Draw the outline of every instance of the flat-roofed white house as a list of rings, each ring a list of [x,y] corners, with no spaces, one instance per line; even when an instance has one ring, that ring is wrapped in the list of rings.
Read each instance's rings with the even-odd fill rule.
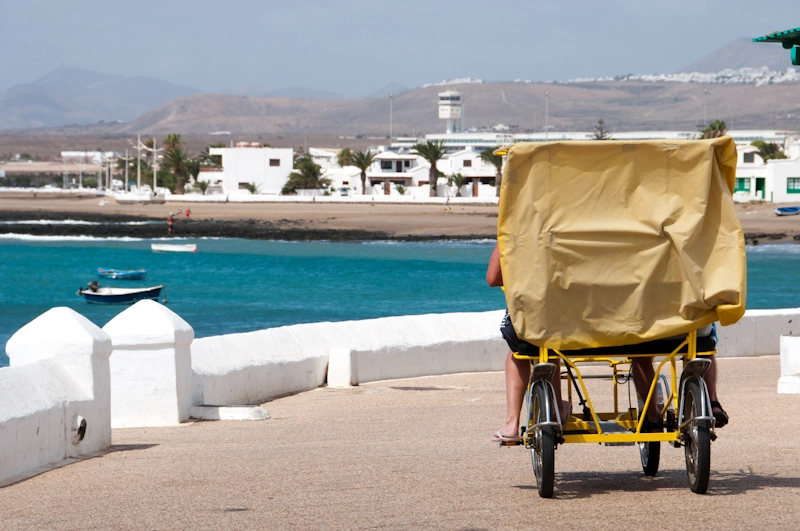
[[[392,187],[395,184],[395,193],[397,193],[396,185],[401,185],[405,187],[428,185],[428,170],[431,165],[415,154],[384,151],[375,156],[373,163],[367,173],[367,181],[373,188],[373,193],[379,190],[379,186],[383,184],[383,195],[389,195],[393,194]]]
[[[784,203],[791,202],[800,204],[800,158],[775,159],[764,162],[757,148],[747,145],[737,145],[738,156],[734,199],[738,201],[766,201],[778,203]]]
[[[222,159],[222,171],[201,171],[197,179],[209,181],[211,185],[221,185],[223,193],[249,193],[247,186],[253,183],[256,187],[257,193],[278,195],[288,180],[289,176],[293,169],[293,150],[289,148],[236,147],[232,148],[209,148],[210,155],[220,155]]]
[[[497,194],[494,187],[497,171],[494,165],[483,160],[478,152],[469,146],[466,148],[449,154],[437,164],[437,168],[447,176],[454,174],[460,174],[471,181],[468,185],[462,186],[461,195],[468,197],[493,197]]]

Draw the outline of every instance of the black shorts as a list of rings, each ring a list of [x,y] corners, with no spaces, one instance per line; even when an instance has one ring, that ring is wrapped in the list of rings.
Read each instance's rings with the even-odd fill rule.
[[[500,331],[507,344],[512,352],[519,352],[519,345],[520,341],[514,329],[509,316],[508,310],[506,310],[501,322]]]

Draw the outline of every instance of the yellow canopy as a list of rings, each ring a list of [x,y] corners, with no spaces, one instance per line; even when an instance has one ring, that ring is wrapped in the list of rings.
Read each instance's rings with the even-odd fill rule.
[[[518,143],[509,149],[502,182],[498,227],[498,239],[506,300],[514,328],[520,338],[540,347],[575,349],[632,344],[682,334],[718,320],[723,325],[733,324],[745,314],[746,268],[744,238],[732,201],[737,155],[733,139],[729,137],[694,141],[609,141]]]

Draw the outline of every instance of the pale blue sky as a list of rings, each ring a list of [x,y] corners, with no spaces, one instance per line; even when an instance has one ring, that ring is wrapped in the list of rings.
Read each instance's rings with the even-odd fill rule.
[[[691,0],[498,0],[493,2],[472,0],[233,0],[229,2],[201,0],[118,0],[0,0],[0,90],[33,80],[60,66],[85,68],[111,74],[149,76],[206,91],[220,91],[237,87],[266,86],[276,89],[301,86],[354,95],[368,94],[393,81],[410,87],[457,77],[483,78],[488,81],[527,79],[537,81],[634,73],[670,73],[701,58],[738,37],[756,37],[772,31],[800,27],[796,0],[728,1]]]

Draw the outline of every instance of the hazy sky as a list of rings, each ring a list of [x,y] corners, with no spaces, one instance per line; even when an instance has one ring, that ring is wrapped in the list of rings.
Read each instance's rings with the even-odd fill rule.
[[[671,73],[701,58],[738,37],[757,37],[772,31],[800,27],[796,0],[573,0],[495,0],[330,0],[191,0],[0,0],[0,91],[18,83],[28,83],[62,65],[127,76],[149,76],[206,91],[221,91],[238,87],[308,87],[353,95],[366,95],[393,81],[411,87],[458,77],[482,78],[488,81],[523,79],[538,81],[632,73]]]

